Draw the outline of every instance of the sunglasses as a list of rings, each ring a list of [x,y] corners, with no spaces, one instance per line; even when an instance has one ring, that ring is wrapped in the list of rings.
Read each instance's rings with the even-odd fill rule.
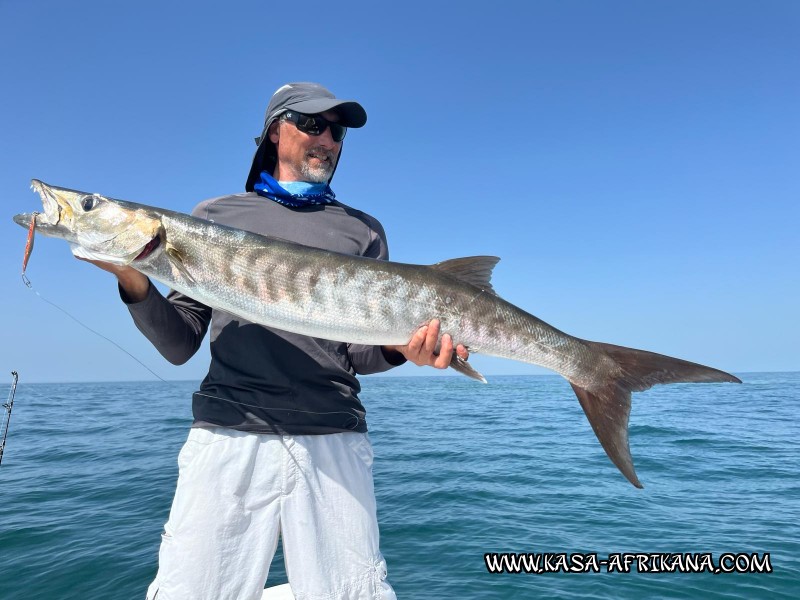
[[[318,136],[324,133],[327,128],[330,128],[331,136],[334,142],[341,142],[345,137],[347,131],[346,127],[335,122],[330,121],[319,115],[308,115],[292,111],[286,111],[285,115],[287,119],[295,124],[298,130],[312,136]]]

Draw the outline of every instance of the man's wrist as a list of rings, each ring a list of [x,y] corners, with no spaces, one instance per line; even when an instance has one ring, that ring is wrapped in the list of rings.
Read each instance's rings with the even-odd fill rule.
[[[131,269],[131,272],[127,272],[117,273],[117,277],[121,296],[123,300],[126,304],[141,302],[147,297],[150,286],[149,278],[137,271]]]
[[[384,357],[388,363],[394,366],[398,366],[403,364],[407,361],[406,357],[393,346],[381,346],[381,350]]]

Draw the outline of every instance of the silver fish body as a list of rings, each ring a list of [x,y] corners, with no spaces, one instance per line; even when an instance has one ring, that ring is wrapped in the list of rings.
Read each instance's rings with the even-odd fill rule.
[[[339,254],[217,225],[185,215],[163,215],[161,221],[168,241],[181,252],[181,267],[164,251],[155,251],[146,258],[131,263],[137,270],[203,303],[255,322],[305,335],[339,341],[379,345],[405,345],[416,329],[436,317],[441,320],[441,331],[476,352],[545,366],[573,380],[597,369],[598,356],[578,339],[563,333],[495,295],[487,281],[483,288],[457,278],[441,266],[412,265]],[[475,261],[497,263],[492,257],[475,257]],[[617,364],[598,358],[612,369]]]
[[[417,328],[435,318],[441,321],[441,330],[471,351],[539,365],[558,372],[570,382],[596,434],[612,461],[633,484],[641,488],[630,455],[627,430],[631,391],[642,391],[657,383],[739,381],[735,376],[711,368],[654,353],[584,340],[566,334],[497,296],[489,282],[496,257],[466,257],[429,266],[405,264],[335,253],[235,229],[176,212],[47,185],[34,180],[33,187],[42,197],[45,213],[35,217],[38,231],[46,235],[64,238],[102,256],[106,260],[132,266],[144,274],[207,305],[257,323],[300,334],[337,341],[379,345],[405,345]],[[451,366],[470,376],[483,379],[458,358]],[[14,220],[27,228],[31,215],[17,215]]]

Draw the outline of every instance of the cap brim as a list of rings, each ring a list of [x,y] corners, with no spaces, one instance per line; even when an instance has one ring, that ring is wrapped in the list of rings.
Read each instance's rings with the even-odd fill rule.
[[[317,99],[306,100],[286,105],[285,109],[291,109],[301,113],[310,114],[316,114],[332,110],[339,114],[340,118],[339,123],[349,128],[358,128],[362,127],[366,124],[367,118],[366,112],[362,106],[357,102],[332,98],[319,98]]]

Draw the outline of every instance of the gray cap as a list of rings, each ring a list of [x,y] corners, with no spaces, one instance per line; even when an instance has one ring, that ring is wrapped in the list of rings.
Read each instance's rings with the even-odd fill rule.
[[[349,128],[358,128],[365,125],[367,118],[366,112],[360,104],[354,101],[337,99],[329,90],[317,83],[301,82],[287,84],[281,87],[273,94],[266,111],[264,127],[260,137],[256,139],[257,147],[246,183],[245,191],[253,191],[254,184],[259,178],[262,170],[273,174],[277,159],[275,145],[269,140],[268,131],[270,126],[282,113],[291,110],[306,114],[316,114],[333,110],[339,115],[341,124]]]

